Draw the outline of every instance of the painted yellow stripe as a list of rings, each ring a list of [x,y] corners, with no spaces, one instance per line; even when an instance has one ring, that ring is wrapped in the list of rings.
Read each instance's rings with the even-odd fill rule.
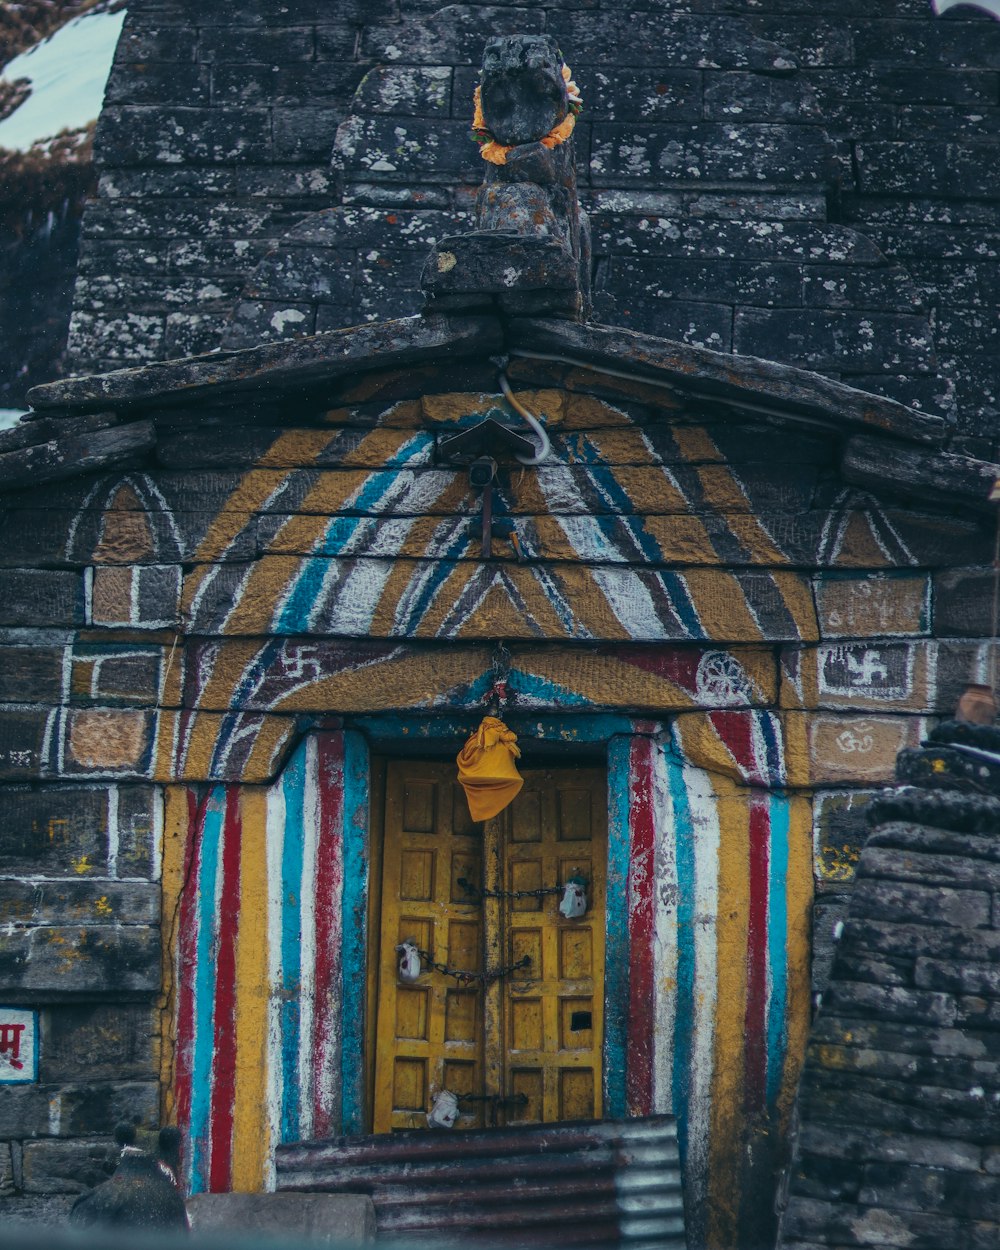
[[[749,812],[745,789],[718,775],[713,780],[719,806],[720,847],[719,852],[716,1007],[708,1175],[708,1245],[715,1247],[737,1246],[742,1156],[741,1144],[744,1139],[744,1024],[746,1005],[746,969],[749,908]]]
[[[265,1108],[267,1070],[268,955],[266,841],[266,791],[245,787],[241,792],[241,823],[240,918],[236,965],[236,1076],[233,1133],[232,1183],[234,1192],[259,1192],[263,1188],[265,1159],[270,1149],[268,1119]]]
[[[194,557],[196,563],[213,562],[221,555],[246,524],[251,514],[258,510],[281,481],[281,475],[265,468],[255,468],[246,474],[208,530]],[[260,464],[287,464],[289,459],[302,444],[300,430],[289,430],[278,437],[261,459]]]
[[[310,468],[331,437],[326,431],[289,430],[278,437],[261,459],[260,466],[246,474],[210,527],[195,555],[196,568],[185,579],[181,606],[187,611],[211,566],[225,551],[277,487],[295,468],[282,475],[264,466],[294,463],[301,469]],[[339,510],[345,498],[362,483],[367,474],[359,472],[326,475],[314,486],[298,509],[299,513],[324,513]],[[364,462],[377,455],[388,460],[412,434],[402,430],[374,430],[344,460],[345,464]],[[313,541],[301,549],[308,550],[323,532],[328,518],[296,515],[289,524],[303,523]]]
[[[788,711],[780,714],[784,744],[785,765],[787,784],[792,787],[809,787],[811,777],[809,737],[809,724],[813,714],[809,712],[797,711]]]
[[[291,718],[274,717],[268,716],[261,726],[243,771],[243,775],[251,782],[260,783],[268,782],[274,779],[282,767],[292,741],[295,725]]]
[[[485,647],[434,650],[420,655],[407,654],[351,669],[327,677],[275,701],[273,709],[282,712],[335,710],[340,713],[429,708],[441,705],[450,706],[449,697],[457,686],[470,684],[490,669],[492,652]]]
[[[221,632],[229,634],[268,634],[272,632],[272,621],[279,601],[302,566],[303,558],[296,556],[268,556],[255,564],[243,588],[239,598],[223,622],[212,622],[213,629],[221,626]]]
[[[394,459],[404,445],[414,437],[414,430],[391,428],[379,426],[366,435],[353,450],[345,453],[340,462],[346,467],[352,466],[378,468],[384,468],[386,464]]]
[[[368,471],[358,470],[321,475],[289,521],[280,532],[282,546],[286,547],[293,536],[302,542],[301,550],[313,550],[328,526],[330,517],[343,510],[346,500],[357,493],[370,475]],[[225,623],[224,632],[234,634],[245,632],[268,632],[274,607],[301,567],[301,559],[277,556],[260,563],[253,569],[241,596]],[[408,431],[380,430],[371,431],[354,452],[355,458],[366,460],[374,450],[383,449],[388,459],[412,436]],[[284,561],[281,565],[272,565],[272,559]],[[468,485],[464,482],[462,494],[468,493]]]
[[[247,667],[263,645],[260,639],[234,639],[228,642],[207,661],[211,666],[208,678],[200,690],[194,706],[230,710],[233,705],[233,697]]]
[[[691,569],[682,575],[705,635],[710,639],[745,642],[756,642],[762,639],[761,629],[748,607],[744,590],[736,577],[722,570]]]
[[[778,591],[795,625],[801,640],[805,642],[819,640],[819,627],[812,587],[808,579],[797,573],[787,570],[772,569],[769,573],[770,579]]]
[[[706,502],[724,517],[734,535],[749,551],[754,562],[782,566],[788,564],[788,558],[775,543],[757,517],[742,485],[729,467],[716,463],[695,469],[702,484]],[[773,577],[774,583],[802,638],[808,641],[817,637],[815,606],[810,593],[806,594],[801,580],[785,578],[776,573]],[[725,461],[723,456],[705,430],[698,430],[694,427],[675,427],[675,439],[685,456],[695,460]],[[738,514],[738,521],[731,517],[734,512]]]
[[[678,425],[671,426],[671,435],[683,458],[690,463],[705,461],[716,463],[723,463],[725,458],[704,427]]]
[[[593,464],[592,454],[586,450],[585,444],[589,444],[598,454],[600,462],[611,465],[660,465],[661,459],[651,448],[639,427],[633,426],[611,430],[582,431],[567,436],[566,445],[571,457],[570,461],[589,465]]]
[[[158,1003],[160,1019],[160,1059],[161,1117],[164,1124],[175,1120],[174,1094],[174,1064],[176,1040],[176,962],[180,898],[184,882],[184,871],[189,819],[186,788],[168,785],[164,790],[164,822],[162,856],[161,934],[162,954],[162,990]]]
[[[414,577],[423,575],[429,571],[426,564],[414,565],[411,560],[397,560],[388,577],[373,615],[373,621],[395,623],[397,609]],[[441,555],[435,544],[435,535],[444,518],[440,516],[423,516],[414,520],[407,534],[406,545],[414,550],[412,554],[432,558]],[[439,497],[439,502],[444,510],[460,515],[469,489],[467,480],[456,477],[443,491]]]

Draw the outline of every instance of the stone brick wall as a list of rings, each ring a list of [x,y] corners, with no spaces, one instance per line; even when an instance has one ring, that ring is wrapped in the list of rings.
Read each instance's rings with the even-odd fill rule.
[[[800,1131],[780,1245],[786,1250],[813,1250],[821,1246],[887,1247],[989,1245],[1000,1232],[997,1136],[1000,1103],[997,960],[998,853],[995,836],[998,817],[997,731],[945,723],[935,729],[930,747],[900,755],[899,777],[910,784],[880,797],[872,809],[876,825],[860,855],[849,909],[836,950],[832,973],[811,1038],[799,1094]]]
[[[152,1005],[160,984],[160,797],[152,786],[10,784],[16,771],[27,777],[29,752],[19,740],[26,714],[5,717],[0,766],[7,780],[0,788],[0,913],[5,917],[0,943],[0,1002],[6,1006],[23,1004],[39,1011],[38,1083],[5,1085],[0,1100],[0,1219],[24,1219],[34,1223],[61,1223],[74,1196],[105,1179],[114,1124],[137,1117],[150,1126],[159,1116],[159,1024]],[[59,697],[58,646],[61,630],[3,630],[3,698],[24,705]],[[38,620],[54,600],[45,593],[45,581],[61,575],[39,573]]]
[[[428,242],[462,221],[481,170],[467,129],[475,67],[484,41],[492,33],[545,29],[557,36],[586,98],[577,144],[583,194],[594,224],[596,312],[602,320],[706,345],[805,365],[955,418],[959,449],[992,456],[999,376],[991,310],[1000,271],[992,168],[996,165],[1000,24],[969,8],[934,18],[928,0],[895,0],[879,7],[831,0],[761,0],[749,14],[742,3],[631,5],[441,6],[422,0],[327,5],[314,0],[202,5],[186,0],[135,0],[123,38],[99,135],[100,196],[87,218],[71,344],[78,366],[103,367],[216,348],[239,296],[243,315],[228,340],[233,345],[405,313],[418,307],[417,276]]]
[[[508,641],[524,755],[576,741],[574,723],[595,722],[587,749],[609,753],[608,736],[628,735],[613,793],[644,796],[646,858],[622,920],[657,985],[694,928],[677,917],[699,914],[715,965],[697,964],[715,1006],[660,1022],[649,994],[614,1006],[629,1041],[615,1070],[622,1112],[662,1108],[679,1088],[701,1144],[687,1170],[688,1217],[713,1248],[765,1243],[773,1219],[772,1189],[809,1022],[810,903],[834,908],[858,856],[860,803],[891,777],[899,748],[916,745],[988,660],[992,512],[984,494],[998,467],[940,452],[945,422],[792,370],[571,323],[483,316],[415,319],[35,390],[40,418],[0,437],[0,779],[0,868],[18,920],[0,938],[0,994],[43,1010],[42,1082],[15,1094],[21,1109],[9,1123],[19,1203],[64,1202],[69,1170],[128,1107],[155,1119],[157,1073],[188,1062],[200,1033],[196,1072],[224,1135],[233,1071],[257,1073],[254,1128],[232,1147],[232,1176],[266,1176],[270,1108],[261,1062],[283,1063],[275,1034],[236,1024],[236,1069],[202,1017],[180,1024],[179,991],[196,975],[208,1002],[219,982],[210,904],[201,908],[204,938],[174,981],[172,955],[195,933],[193,891],[217,897],[198,847],[220,846],[223,807],[264,847],[270,793],[292,786],[302,737],[319,730],[402,750],[428,732],[452,755],[481,713],[498,636]],[[504,412],[491,353],[508,352],[510,385],[548,424],[554,455],[533,470],[503,461],[495,486],[492,558],[483,560],[481,498],[441,448],[443,438]],[[68,1008],[117,1021],[124,999],[135,1026],[135,1064],[114,1084],[82,1041],[72,1069],[46,1040]],[[161,875],[165,905],[164,1068],[157,1067],[158,1016],[144,1029],[159,986],[156,922]],[[340,1073],[362,1087],[363,1031],[354,1026]],[[264,960],[242,985],[258,1022],[271,968]],[[249,899],[281,896],[260,853]],[[355,789],[339,808],[360,827],[368,819],[363,779]],[[362,939],[348,1012],[358,1022],[365,966]],[[352,932],[365,933],[366,898],[358,886]],[[364,1126],[362,1094],[340,1122]]]

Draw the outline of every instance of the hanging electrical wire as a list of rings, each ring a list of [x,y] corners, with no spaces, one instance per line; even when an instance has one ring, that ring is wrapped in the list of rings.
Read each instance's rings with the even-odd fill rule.
[[[537,466],[545,461],[551,453],[551,443],[546,430],[538,419],[514,394],[504,370],[505,358],[496,358],[503,361],[499,371],[499,382],[501,390],[510,406],[527,422],[539,441],[534,456],[516,455],[517,462],[527,467]]]

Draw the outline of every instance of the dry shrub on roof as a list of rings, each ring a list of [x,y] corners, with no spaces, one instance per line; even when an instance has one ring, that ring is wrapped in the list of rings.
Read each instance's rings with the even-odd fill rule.
[[[74,207],[79,211],[85,199],[94,194],[95,182],[92,148],[95,122],[85,128],[74,131],[64,131],[24,152],[0,150],[0,229],[9,236],[17,236],[38,227],[50,212],[60,217]]]
[[[11,81],[0,79],[0,120],[6,119],[26,100],[31,93],[31,85],[29,80],[24,77]]]

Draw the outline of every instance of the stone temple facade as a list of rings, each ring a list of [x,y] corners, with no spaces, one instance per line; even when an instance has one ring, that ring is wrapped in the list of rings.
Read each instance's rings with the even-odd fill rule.
[[[921,4],[720,3],[520,8],[290,0],[283,6],[151,0],[131,8],[100,129],[101,195],[88,214],[71,335],[80,376],[34,388],[32,418],[0,436],[0,850],[9,926],[0,934],[0,1003],[33,1052],[0,1102],[0,1210],[53,1219],[94,1178],[115,1119],[176,1120],[188,1141],[183,1175],[193,1192],[268,1188],[278,1148],[315,1137],[421,1127],[440,1088],[465,1096],[466,1127],[542,1120],[676,1116],[689,1250],[756,1250],[775,1243],[807,1038],[856,866],[889,886],[860,890],[807,1067],[803,1139],[782,1234],[791,1245],[930,1246],[946,1227],[914,1217],[960,1193],[966,1213],[993,1181],[989,1098],[953,1122],[983,1118],[945,1181],[942,1147],[887,1173],[896,1139],[829,1161],[847,1115],[884,1115],[910,1074],[995,1087],[987,1041],[974,1069],[893,1059],[925,1007],[958,1033],[991,1031],[990,978],[955,970],[963,939],[893,929],[908,906],[929,926],[981,929],[967,950],[988,953],[996,901],[967,868],[953,908],[934,824],[923,809],[862,850],[868,801],[924,748],[967,684],[991,675],[995,452],[989,288],[995,277],[991,175],[1000,27],[968,9],[939,20]],[[553,35],[585,100],[575,132],[557,160],[531,151],[497,202],[475,198],[484,167],[467,135],[477,67],[488,39],[511,32]],[[529,785],[504,824],[471,828],[450,762],[493,698],[520,738]],[[590,217],[590,265],[532,270],[549,238],[490,234],[489,211],[517,217],[534,192],[541,230],[557,187]],[[591,891],[584,925],[539,903],[536,924],[463,890],[489,860],[510,893],[580,871]],[[435,966],[484,972],[489,957],[539,971],[489,996]],[[416,935],[435,956],[408,998],[395,977],[395,946]],[[524,406],[544,421],[550,448],[524,457]],[[893,1219],[868,1218],[894,1184]],[[471,441],[485,480],[454,449]],[[568,256],[587,256],[575,217]],[[911,936],[937,955],[899,955]],[[904,1139],[934,1136],[911,1115]],[[960,852],[988,864],[979,841]]]

